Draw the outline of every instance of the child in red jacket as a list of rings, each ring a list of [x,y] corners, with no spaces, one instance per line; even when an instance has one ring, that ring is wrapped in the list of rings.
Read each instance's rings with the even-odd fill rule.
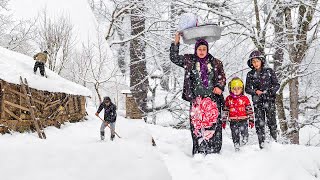
[[[240,133],[242,137],[242,143],[243,145],[247,143],[249,134],[248,133],[248,120],[249,122],[249,127],[252,128],[254,127],[254,119],[252,107],[250,102],[247,96],[245,96],[243,92],[244,88],[243,81],[239,78],[237,77],[232,79],[229,83],[229,89],[230,95],[226,98],[223,116],[223,122],[222,126],[225,130],[226,124],[226,122],[229,118],[231,131],[232,133],[232,137],[234,145],[236,151],[239,151],[240,143]]]

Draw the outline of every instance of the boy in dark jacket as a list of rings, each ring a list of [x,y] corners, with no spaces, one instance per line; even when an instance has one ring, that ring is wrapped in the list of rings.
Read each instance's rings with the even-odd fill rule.
[[[246,80],[246,85],[245,89],[246,93],[252,95],[252,99],[254,107],[256,132],[258,136],[259,146],[261,149],[264,147],[265,135],[265,122],[266,124],[265,115],[267,119],[267,124],[269,128],[271,137],[276,141],[277,139],[277,133],[276,110],[275,103],[276,93],[280,86],[278,80],[274,71],[270,68],[265,67],[265,60],[264,56],[260,52],[256,50],[251,53],[248,60],[247,64],[252,70],[248,72]]]
[[[104,131],[106,127],[109,124],[111,128],[111,140],[113,140],[115,136],[115,126],[117,114],[116,111],[116,105],[112,103],[110,97],[104,97],[104,99],[102,103],[100,105],[95,115],[99,117],[99,113],[104,109],[104,119],[101,125],[100,130],[101,140],[104,140],[105,136],[105,132]]]
[[[230,95],[226,98],[223,116],[223,122],[222,126],[225,130],[227,118],[229,119],[233,142],[236,151],[240,151],[240,138],[242,135],[242,143],[243,145],[247,143],[249,134],[248,131],[248,126],[253,129],[254,123],[253,110],[250,101],[247,96],[244,95],[244,85],[241,79],[235,76],[229,83],[229,89]]]

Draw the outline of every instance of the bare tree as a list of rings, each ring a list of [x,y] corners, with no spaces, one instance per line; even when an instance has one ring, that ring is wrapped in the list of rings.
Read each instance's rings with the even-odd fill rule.
[[[171,70],[171,64],[168,60],[168,47],[174,33],[170,28],[175,26],[176,22],[176,19],[168,20],[169,17],[163,18],[169,7],[175,7],[168,1],[149,1],[145,4],[141,1],[116,0],[112,1],[114,8],[113,10],[108,9],[105,1],[97,0],[94,6],[98,17],[102,17],[108,24],[106,31],[106,39],[114,50],[115,49],[118,53],[118,64],[123,74],[127,71],[128,66],[131,74],[130,80],[133,91],[139,91],[140,95],[136,94],[136,95],[141,97],[136,98],[138,104],[141,105],[141,109],[145,114],[147,116],[173,107],[167,106],[163,104],[157,104],[152,107],[147,105],[147,101],[152,103],[152,98],[147,98],[147,94],[149,85],[150,74],[152,74],[154,68],[148,69],[146,68],[148,64],[152,66],[157,65],[157,69],[163,72],[164,76],[161,76],[162,80],[157,88],[161,88],[167,91],[167,95],[169,96],[176,93],[171,91],[170,79],[174,79],[175,85],[179,84],[176,77],[180,77],[179,71],[175,70],[176,74],[172,77],[170,76]],[[129,42],[130,44],[130,62],[126,62],[126,49]],[[172,13],[182,12],[178,10]],[[151,92],[156,92],[154,88]],[[170,16],[174,17],[175,13]],[[166,50],[162,48],[166,46]]]
[[[5,47],[8,49],[22,53],[28,55],[32,55],[34,48],[31,44],[33,41],[33,36],[35,32],[36,26],[35,28],[36,21],[31,21],[27,20],[29,21],[25,21],[13,22],[12,24],[8,30],[6,36],[5,41],[3,45]]]
[[[70,59],[70,54],[74,45],[75,40],[73,36],[73,26],[70,21],[68,17],[64,16],[61,16],[57,19],[52,19],[48,17],[45,8],[40,17],[40,27],[38,31],[38,37],[37,42],[42,50],[47,50],[50,58],[48,59],[49,69],[50,69],[60,74],[64,68],[64,64]]]
[[[125,60],[126,50],[127,48],[128,50],[128,42],[124,41],[126,36],[128,33],[123,30],[129,27],[124,21],[128,19],[130,12],[135,6],[135,2],[128,1],[116,0],[112,2],[114,7],[111,11],[108,7],[110,6],[110,3],[101,0],[96,2],[91,2],[91,7],[94,11],[98,18],[104,19],[108,21],[108,25],[106,28],[106,33],[105,37],[106,41],[110,42],[113,40],[118,39],[124,42],[120,42],[116,47],[117,51],[118,64],[121,71],[124,75],[128,67],[128,66]]]
[[[14,21],[8,13],[10,12],[8,8],[7,7],[9,1],[7,0],[1,0],[0,3],[0,45],[8,49],[19,52],[24,54],[31,55],[33,51],[33,46],[30,45],[33,38],[34,31],[35,29],[35,25],[36,21],[26,20]]]
[[[284,22],[284,17],[283,8],[279,5],[276,10],[276,15],[272,18],[272,23],[274,27],[275,37],[274,43],[275,49],[275,51],[273,55],[274,65],[274,69],[280,82],[282,82],[284,78],[283,75],[282,68],[284,60],[285,43]],[[280,128],[282,132],[286,132],[288,128],[287,125],[287,120],[285,112],[283,96],[284,90],[285,85],[282,85],[280,89],[278,94],[276,96],[276,103]]]
[[[2,36],[7,28],[7,25],[10,24],[10,20],[11,22],[9,15],[7,15],[8,9],[7,7],[9,0],[0,0],[0,37]]]
[[[310,0],[308,4],[297,2],[297,7],[292,7],[292,5],[287,5],[284,9],[286,33],[286,38],[288,42],[288,49],[290,61],[290,65],[289,67],[291,74],[288,80],[289,84],[290,96],[290,119],[288,123],[288,129],[287,133],[292,143],[299,144],[299,93],[299,76],[301,76],[301,68],[299,68],[303,61],[309,49],[316,38],[319,30],[319,20],[314,20],[315,9],[317,5],[318,1],[316,0]],[[292,18],[294,9],[298,9],[298,15],[297,22]]]
[[[145,17],[141,16],[145,11],[144,2],[141,0],[137,0],[137,7],[131,11],[131,35],[134,36],[141,34],[139,37],[135,38],[130,41],[130,87],[134,97],[142,112],[146,112],[147,104],[148,80],[148,73],[146,68],[145,53],[145,43],[143,37],[145,36],[141,33],[145,31]]]
[[[112,81],[116,81],[114,79],[118,74],[118,68],[116,64],[110,56],[109,48],[106,48],[106,43],[98,29],[97,37],[93,41],[93,39],[83,46],[83,50],[78,57],[81,60],[75,64],[71,64],[73,65],[69,68],[72,70],[75,77],[86,86],[91,86],[93,87],[100,102],[102,102],[102,98],[101,91],[104,85]]]

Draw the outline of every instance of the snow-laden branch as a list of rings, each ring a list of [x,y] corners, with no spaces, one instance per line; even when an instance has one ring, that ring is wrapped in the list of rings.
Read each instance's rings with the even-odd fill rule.
[[[146,33],[152,31],[151,27],[152,29],[152,25],[153,26],[158,23],[163,22],[169,22],[165,20],[158,20],[160,21],[156,21],[152,23],[144,30],[135,35],[120,41],[113,41],[109,43],[110,45],[111,46],[115,44],[118,44],[125,43],[137,38]]]

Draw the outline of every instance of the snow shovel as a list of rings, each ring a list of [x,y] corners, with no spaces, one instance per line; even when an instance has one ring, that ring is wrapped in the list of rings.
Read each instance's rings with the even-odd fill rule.
[[[116,131],[113,130],[113,132],[118,136],[116,137],[121,138]],[[107,128],[108,126],[111,131],[112,131],[112,130],[108,123],[107,124]],[[96,116],[98,117],[103,121],[104,121],[100,116]]]

